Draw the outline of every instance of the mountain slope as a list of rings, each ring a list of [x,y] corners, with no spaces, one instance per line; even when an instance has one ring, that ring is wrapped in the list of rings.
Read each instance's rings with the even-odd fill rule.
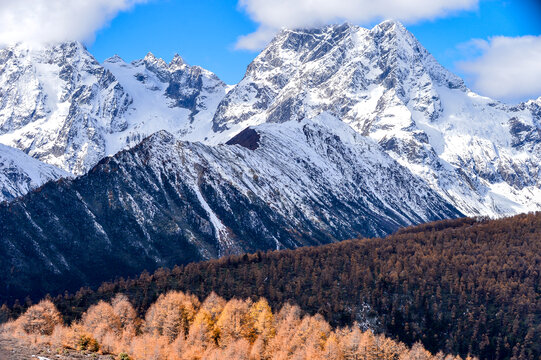
[[[541,208],[540,137],[541,99],[511,107],[471,93],[459,78],[442,68],[401,24],[387,21],[370,30],[348,25],[306,30],[284,30],[251,64],[244,79],[231,89],[209,71],[186,65],[178,55],[168,64],[151,54],[130,64],[115,56],[100,66],[79,43],[71,43],[35,51],[20,46],[0,51],[2,85],[7,89],[0,105],[0,142],[9,140],[33,156],[83,174],[102,157],[139,142],[136,146],[105,159],[77,180],[51,183],[0,209],[1,243],[5,278],[3,292],[8,297],[33,291],[57,291],[147,269],[260,249],[290,248],[327,243],[357,236],[382,236],[408,225],[469,214],[498,215]],[[159,131],[140,143],[144,136]]]
[[[72,42],[55,45],[32,48],[21,44],[0,50],[0,112],[0,142],[20,149],[38,159],[78,175],[83,174],[105,156],[112,155],[128,146],[133,146],[147,136],[162,129],[186,134],[196,130],[205,132],[204,126],[198,126],[201,118],[212,118],[216,105],[225,94],[226,85],[213,74],[203,69],[186,65],[178,55],[169,65],[150,54],[142,60],[127,64],[117,57],[109,59],[103,66],[97,62],[81,43]]]
[[[240,145],[208,146],[200,143],[178,142],[167,132],[159,132],[132,149],[103,160],[86,175],[75,179],[50,183],[20,199],[0,207],[0,245],[2,296],[41,295],[45,292],[57,292],[121,275],[128,275],[149,269],[261,249],[293,248],[339,241],[356,236],[378,236],[388,234],[403,226],[461,215],[456,209],[379,149],[378,145],[358,135],[341,122],[330,124],[331,118],[300,123],[266,124],[254,128],[259,137],[255,151]]]
[[[399,22],[386,21],[370,30],[346,24],[315,29],[283,30],[250,65],[244,78],[221,102],[213,120],[213,129],[218,132],[236,133],[248,126],[266,122],[281,122],[311,118],[323,113],[330,114],[348,124],[358,133],[373,139],[390,155],[421,178],[465,214],[494,216],[541,209],[541,123],[540,100],[509,106],[472,93],[459,78],[444,69]]]
[[[75,174],[81,174],[106,155],[105,134],[124,130],[128,126],[122,115],[127,111],[132,99],[111,74],[100,66],[81,44],[75,42],[34,49],[22,45],[0,50],[0,90],[3,94],[0,103],[0,142],[20,149],[39,160],[52,164]]]
[[[31,190],[40,186],[48,181],[70,176],[70,174],[53,166],[41,162],[23,153],[22,151],[0,144],[0,202],[12,200],[25,194]]]

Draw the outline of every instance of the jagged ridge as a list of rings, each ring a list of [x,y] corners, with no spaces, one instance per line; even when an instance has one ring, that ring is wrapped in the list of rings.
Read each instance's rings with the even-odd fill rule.
[[[103,160],[87,174],[77,179],[50,183],[20,199],[0,207],[0,245],[2,296],[61,291],[65,288],[97,283],[114,276],[133,274],[143,270],[261,249],[293,248],[332,242],[358,236],[376,236],[388,234],[402,226],[431,220],[460,216],[459,212],[379,149],[377,145],[351,131],[342,122],[328,128],[328,121],[277,126],[273,124],[259,126],[260,146],[254,151],[239,145],[208,146],[200,143],[178,142],[169,132],[158,132],[135,147]],[[329,129],[344,126],[344,133],[338,137]]]

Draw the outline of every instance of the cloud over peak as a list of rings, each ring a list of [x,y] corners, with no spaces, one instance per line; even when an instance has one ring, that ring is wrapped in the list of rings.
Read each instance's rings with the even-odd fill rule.
[[[510,102],[516,102],[531,98],[538,98],[541,94],[541,36],[504,37],[499,36],[484,40],[471,40],[470,45],[476,48],[481,55],[471,60],[458,63],[459,68],[469,76],[473,89],[484,95]]]
[[[478,0],[413,0],[409,1],[397,0],[297,0],[293,1],[287,0],[239,0],[239,7],[246,12],[251,19],[260,25],[256,32],[240,37],[236,45],[240,49],[258,50],[266,45],[280,28],[288,28],[307,27],[347,21],[354,23],[367,23],[391,18],[410,23],[425,19],[432,19],[447,15],[451,12],[474,9],[478,4]]]
[[[82,41],[92,39],[96,31],[105,25],[121,11],[127,10],[138,3],[146,2],[146,0],[11,0],[0,0],[0,45],[6,45],[20,42],[31,43],[45,43],[78,40]]]

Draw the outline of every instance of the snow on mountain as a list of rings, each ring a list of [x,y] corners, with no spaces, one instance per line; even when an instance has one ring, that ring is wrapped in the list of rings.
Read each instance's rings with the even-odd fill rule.
[[[214,74],[198,66],[189,66],[177,54],[169,64],[149,53],[145,58],[128,64],[117,56],[106,60],[103,65],[107,69],[113,74],[133,98],[133,103],[125,118],[129,125],[127,129],[110,137],[111,142],[120,145],[110,146],[110,155],[114,153],[127,145],[134,145],[146,137],[159,130],[165,130],[185,139],[194,140],[204,140],[211,131],[211,121],[219,103],[225,95],[228,87]]]
[[[391,233],[401,226],[438,219],[457,217],[462,215],[435,192],[382,151],[375,142],[356,133],[342,122],[323,115],[313,120],[280,124],[262,124],[233,139],[229,145],[208,146],[200,142],[181,142],[168,132],[160,131],[134,147],[104,159],[86,174],[75,179],[46,184],[42,189],[0,206],[0,265],[0,297],[10,294],[57,292],[71,286],[94,285],[111,277],[137,274],[144,269],[148,270],[235,253],[323,244],[359,236],[377,236]],[[17,272],[8,272],[16,264]]]
[[[105,146],[105,134],[125,130],[128,124],[122,115],[127,111],[132,99],[111,74],[100,66],[81,44],[75,42],[46,47],[29,49],[24,44],[0,50],[0,92],[2,96],[0,100],[0,142],[20,149],[37,159],[59,167],[76,174],[81,174],[107,154]]]
[[[41,162],[27,155],[19,150],[0,144],[0,202],[7,200],[7,202],[25,194],[29,191],[40,186],[46,182],[51,180],[55,180],[62,177],[70,177],[70,174],[53,166]]]
[[[541,169],[540,165],[541,98],[514,106],[509,106],[471,92],[460,79],[442,67],[400,23],[388,20],[371,29],[345,24],[312,29],[283,30],[249,66],[243,80],[231,89],[210,72],[199,67],[187,65],[178,54],[169,64],[149,53],[144,59],[127,63],[116,55],[100,65],[80,43],[68,43],[36,49],[19,45],[0,51],[0,142],[20,149],[38,159],[78,175],[83,174],[104,157],[134,145],[156,131],[165,130],[183,140],[200,141],[208,145],[224,143],[249,126],[315,119],[319,117],[338,119],[361,135],[374,141],[389,155],[465,214],[495,216],[541,209]]]
[[[213,120],[213,128],[216,132],[235,133],[248,126],[269,122],[279,123],[309,119],[324,113],[340,119],[360,134],[376,141],[386,152],[419,177],[465,214],[495,216],[541,209],[541,154],[540,150],[541,117],[538,100],[514,106],[508,106],[471,92],[460,79],[442,67],[400,23],[387,20],[370,30],[347,24],[316,29],[282,31],[250,65],[244,78],[221,102]]]
[[[282,31],[249,66],[243,81],[231,88],[205,69],[187,65],[178,55],[169,63],[150,55],[128,64],[116,56],[99,65],[80,44],[74,43],[30,51],[22,46],[0,51],[0,100],[0,142],[10,143],[37,158],[83,175],[77,178],[48,183],[41,188],[0,207],[0,264],[8,264],[0,270],[0,282],[8,285],[0,294],[57,291],[71,285],[94,284],[112,277],[233,253],[321,244],[359,236],[381,236],[407,225],[468,214],[498,216],[541,208],[541,97],[512,107],[471,92],[458,77],[444,69],[401,24],[389,20],[369,30],[347,24],[316,29]],[[17,263],[17,274],[8,272]]]
[[[31,48],[21,44],[0,51],[0,142],[20,149],[39,160],[52,164],[78,175],[83,174],[104,157],[115,153],[126,147],[134,145],[150,134],[163,129],[176,133],[180,131],[187,139],[191,136],[201,137],[210,127],[210,123],[216,107],[225,94],[227,86],[213,74],[199,67],[186,65],[178,55],[168,64],[150,54],[142,60],[127,65],[119,56],[108,59],[102,67],[80,43],[73,42],[50,46]]]

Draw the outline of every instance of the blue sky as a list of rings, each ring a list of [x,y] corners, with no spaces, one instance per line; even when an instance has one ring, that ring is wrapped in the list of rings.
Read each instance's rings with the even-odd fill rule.
[[[237,4],[237,0],[155,0],[148,3],[138,5],[130,11],[121,13],[105,28],[97,32],[94,42],[88,45],[90,51],[101,61],[115,53],[129,61],[143,57],[149,51],[169,61],[177,51],[188,63],[199,65],[214,72],[227,83],[236,83],[241,79],[248,64],[257,55],[257,51],[235,49],[235,44],[239,36],[255,31],[258,26]],[[489,37],[502,35],[511,37],[541,34],[541,8],[539,1],[531,0],[513,1],[481,0],[477,9],[453,12],[445,17],[434,20],[423,20],[406,26],[443,65],[462,76],[467,77],[455,64],[459,61],[466,60],[479,54],[466,45],[471,39],[488,39]],[[370,27],[379,21],[370,21],[359,25]]]

